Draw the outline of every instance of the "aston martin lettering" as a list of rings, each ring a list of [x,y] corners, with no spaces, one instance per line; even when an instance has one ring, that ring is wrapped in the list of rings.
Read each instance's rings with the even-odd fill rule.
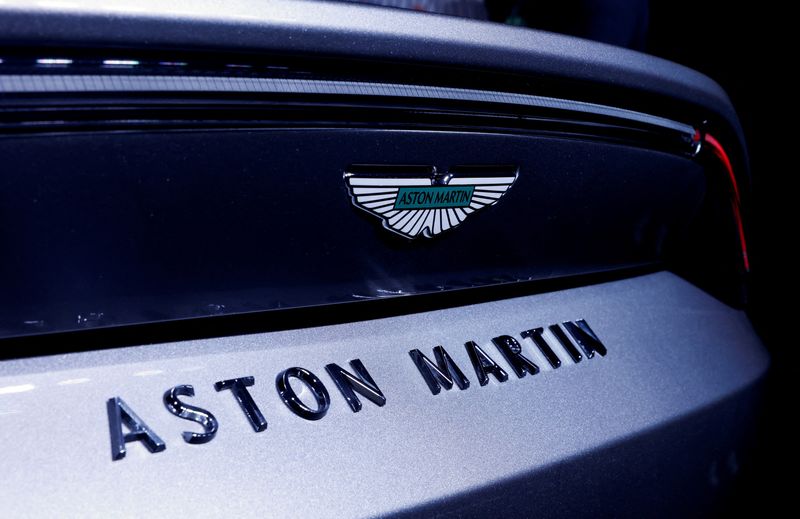
[[[422,236],[430,238],[459,225],[474,212],[496,204],[517,180],[517,168],[510,166],[464,166],[451,168],[447,174],[439,174],[434,167],[427,168],[426,176],[413,176],[399,177],[382,175],[380,171],[392,171],[391,166],[353,166],[345,175],[345,181],[355,206],[381,219],[384,228],[410,239]],[[379,172],[371,174],[371,168]]]
[[[453,186],[441,186],[439,187],[426,187],[412,188],[404,187],[399,189],[394,206],[395,209],[429,209],[455,207],[469,207],[476,186],[455,187]]]
[[[517,336],[499,335],[491,339],[490,343],[518,379],[539,374],[541,370],[532,357],[541,356],[553,370],[560,368],[567,355],[575,364],[596,355],[605,356],[608,350],[584,319],[548,325],[549,340],[544,327],[522,330]],[[303,367],[290,367],[278,373],[275,384],[278,397],[290,411],[300,418],[311,421],[323,420],[333,402],[325,382],[313,372]],[[107,400],[112,459],[119,460],[125,457],[127,443],[140,442],[152,453],[165,451],[166,443],[120,396]],[[359,412],[363,408],[362,397],[380,408],[387,404],[387,398],[362,361],[355,358],[349,362],[350,371],[334,363],[323,366],[328,377],[353,413]],[[433,361],[417,348],[407,352],[433,396],[457,386],[461,391],[471,387],[469,378],[442,345],[432,348]],[[195,423],[202,431],[181,433],[186,443],[203,444],[213,440],[220,426],[212,411],[187,403],[195,394],[194,386],[183,384],[165,390],[162,398],[167,411],[179,418]],[[268,422],[248,389],[256,384],[255,376],[243,376],[219,381],[212,384],[217,392],[230,392],[256,434],[267,430]],[[507,370],[489,352],[471,339],[463,344],[479,386],[486,386],[493,378],[496,383],[505,383],[509,377]],[[291,383],[293,379],[305,386],[313,401],[310,405],[299,397]],[[527,340],[529,352],[523,352]]]

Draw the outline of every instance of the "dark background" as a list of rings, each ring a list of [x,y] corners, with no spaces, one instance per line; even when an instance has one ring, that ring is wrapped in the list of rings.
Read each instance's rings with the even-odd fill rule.
[[[793,234],[794,220],[788,209],[792,196],[788,179],[792,174],[788,137],[776,127],[791,116],[783,90],[785,67],[780,66],[785,56],[780,10],[772,11],[744,2],[657,0],[650,3],[647,52],[693,67],[716,80],[728,93],[740,117],[749,147],[752,181],[749,207],[745,208],[752,270],[750,282],[748,312],[772,356],[771,369],[766,385],[764,410],[758,427],[756,449],[742,466],[740,477],[726,511],[730,513],[764,513],[766,509],[791,506],[794,479],[791,475],[799,460],[792,430],[787,424],[797,411],[792,383],[797,378],[798,370],[792,356],[794,348],[788,333],[791,302],[789,257],[783,249]]]
[[[800,458],[793,443],[794,435],[788,421],[796,415],[797,407],[792,383],[797,380],[798,370],[793,357],[794,345],[788,330],[792,325],[789,313],[793,302],[789,254],[784,250],[794,234],[795,222],[790,210],[793,169],[788,138],[778,127],[786,127],[793,111],[788,105],[789,97],[783,92],[787,62],[780,10],[770,10],[745,2],[691,2],[680,0],[653,0],[650,5],[647,51],[698,70],[716,80],[728,93],[739,114],[748,143],[752,178],[750,204],[744,209],[747,221],[751,271],[748,311],[772,358],[771,369],[767,382],[763,415],[758,425],[756,449],[744,464],[733,495],[727,506],[730,513],[764,513],[765,509],[792,505],[794,488],[792,473]]]
[[[489,17],[495,20],[541,28],[637,49],[689,66],[713,78],[726,90],[739,114],[748,143],[751,169],[750,195],[743,210],[747,227],[751,268],[748,311],[772,358],[764,396],[765,405],[756,426],[755,450],[743,458],[738,478],[721,511],[723,515],[767,512],[792,505],[794,486],[793,470],[800,460],[794,443],[795,435],[790,424],[798,409],[793,384],[800,374],[793,356],[795,345],[791,334],[794,284],[789,268],[791,255],[785,249],[795,235],[792,178],[795,174],[788,134],[779,128],[791,126],[794,111],[787,90],[789,69],[794,68],[794,61],[788,61],[787,42],[791,23],[777,7],[730,1],[642,0],[562,0],[558,2],[489,0],[486,5]]]

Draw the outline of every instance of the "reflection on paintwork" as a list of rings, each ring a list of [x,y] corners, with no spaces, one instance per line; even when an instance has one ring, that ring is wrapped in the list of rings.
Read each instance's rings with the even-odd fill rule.
[[[37,387],[32,384],[22,384],[20,385],[16,385],[10,386],[0,387],[0,395],[6,394],[10,394],[21,393],[31,391]]]
[[[162,370],[145,370],[143,371],[137,372],[133,374],[133,376],[142,377],[152,376],[162,374],[165,372]]]
[[[90,381],[90,379],[88,378],[77,378],[73,379],[68,379],[57,382],[57,385],[61,386],[74,385],[86,383]]]

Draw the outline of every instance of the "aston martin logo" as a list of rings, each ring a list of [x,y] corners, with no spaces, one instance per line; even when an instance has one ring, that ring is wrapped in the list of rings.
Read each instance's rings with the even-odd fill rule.
[[[486,207],[496,204],[517,179],[517,168],[512,166],[463,166],[451,168],[447,174],[440,174],[432,167],[353,166],[345,175],[345,181],[349,189],[354,205],[382,219],[385,228],[410,239],[422,236],[430,238],[459,225],[471,214]],[[386,172],[394,170],[416,172],[416,176],[385,176]],[[426,172],[425,176],[419,176],[421,171]]]

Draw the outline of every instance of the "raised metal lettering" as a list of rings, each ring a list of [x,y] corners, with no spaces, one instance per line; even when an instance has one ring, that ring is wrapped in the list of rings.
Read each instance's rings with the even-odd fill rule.
[[[352,374],[345,370],[335,363],[328,364],[325,368],[328,373],[347,402],[353,412],[361,411],[362,405],[355,393],[359,394],[366,398],[378,406],[384,406],[386,402],[386,398],[383,394],[359,359],[350,360],[350,365],[354,370],[358,376]]]
[[[464,344],[477,376],[479,382],[481,386],[485,386],[489,382],[488,374],[494,375],[498,382],[505,382],[508,378],[506,372],[487,354],[473,341],[469,341]]]
[[[112,459],[116,461],[124,458],[126,454],[126,443],[134,441],[140,441],[153,453],[164,451],[166,446],[159,436],[140,418],[134,412],[121,398],[115,397],[107,400],[107,408],[111,443]],[[129,429],[129,433],[123,433],[122,428],[123,424]]]
[[[434,395],[438,394],[441,390],[442,385],[447,391],[451,389],[455,383],[462,391],[470,386],[469,381],[442,346],[436,346],[433,350],[436,361],[436,365],[418,349],[410,350],[409,354],[429,388]]]
[[[324,385],[315,374],[301,367],[292,367],[281,372],[276,379],[276,386],[279,395],[288,408],[297,415],[308,420],[318,420],[324,417],[328,410],[330,405],[330,397]],[[301,401],[292,388],[290,382],[290,378],[295,378],[303,382],[310,391],[316,400],[317,406],[316,410],[310,408]]]
[[[575,363],[579,363],[582,359],[582,355],[558,324],[549,325],[549,329],[565,349]]]
[[[533,341],[550,364],[552,368],[556,369],[561,366],[561,361],[543,337],[543,328],[536,328],[524,331],[520,334],[522,338],[529,338]]]
[[[260,432],[266,430],[268,424],[266,420],[247,389],[249,387],[254,385],[254,377],[248,376],[239,378],[219,381],[214,384],[216,391],[221,391],[226,389],[230,389],[251,425],[256,432]]]
[[[163,400],[166,407],[171,413],[183,419],[195,422],[201,425],[204,429],[204,433],[198,433],[187,431],[183,432],[182,435],[185,441],[192,444],[202,444],[211,441],[216,435],[218,428],[218,422],[212,413],[204,409],[184,403],[177,397],[182,396],[194,397],[195,393],[192,385],[179,385],[168,390],[164,393]]]
[[[588,358],[593,358],[595,351],[602,356],[607,354],[607,349],[586,322],[582,319],[574,322],[564,322],[563,325],[585,353]]]
[[[522,378],[528,373],[535,376],[539,371],[538,366],[527,358],[521,352],[521,346],[517,340],[508,335],[502,335],[492,339],[493,343],[503,355],[511,366],[518,378]]]

